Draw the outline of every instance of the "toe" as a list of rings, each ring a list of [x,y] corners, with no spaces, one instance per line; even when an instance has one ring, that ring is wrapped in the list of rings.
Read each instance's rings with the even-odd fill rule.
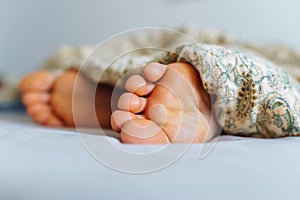
[[[135,113],[139,113],[139,112],[143,111],[146,106],[147,101],[145,100],[147,99],[143,98],[131,93],[125,93],[121,95],[118,102],[118,108],[122,110],[131,112]]]
[[[33,118],[37,123],[42,124],[46,124],[46,122],[49,117],[50,113],[48,112],[40,112],[38,113],[34,114],[36,115],[32,115]]]
[[[128,121],[137,118],[135,117],[137,116],[130,112],[118,110],[117,110],[113,112],[111,116],[111,123],[112,129],[118,132],[121,130],[124,124],[124,123]]]
[[[42,72],[42,71],[40,72],[36,72],[26,76],[26,77],[22,79],[19,85],[19,88],[21,92],[24,92],[32,90],[39,91],[46,91],[51,89],[52,85],[55,80],[55,75],[52,74],[47,72]]]
[[[147,79],[152,82],[155,82],[162,78],[165,73],[167,69],[167,66],[159,63],[149,63],[144,69],[144,74]]]
[[[144,96],[149,94],[153,89],[154,88],[154,84],[148,83],[144,80],[144,78],[138,75],[133,75],[135,76],[131,76],[126,82],[125,87],[128,91],[136,94],[140,96]]]
[[[50,126],[63,126],[64,124],[62,120],[54,114],[50,106],[46,104],[39,103],[35,103],[35,104],[28,106],[27,109],[28,114],[30,114],[34,120],[38,123]]]
[[[22,102],[26,105],[27,105],[38,102],[46,103],[49,102],[50,98],[50,94],[46,92],[28,91],[30,92],[25,92],[22,96]]]
[[[62,120],[57,117],[56,115],[50,114],[45,122],[45,125],[53,127],[60,127],[65,125]]]
[[[34,103],[27,106],[27,112],[28,114],[33,116],[38,114],[41,113],[48,113],[52,110],[51,109],[47,104],[39,103]]]
[[[123,127],[121,133],[121,138],[122,142],[126,143],[141,144],[169,144],[170,142],[168,138],[161,128],[151,121],[146,119],[136,119],[128,121],[123,125]]]

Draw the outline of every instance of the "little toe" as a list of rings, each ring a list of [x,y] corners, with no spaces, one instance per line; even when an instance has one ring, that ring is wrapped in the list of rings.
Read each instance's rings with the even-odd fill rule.
[[[166,135],[159,126],[158,126],[152,121],[145,119],[135,119],[133,120],[127,121],[123,126],[122,130],[121,131],[121,138],[122,142],[126,143],[141,144],[169,144],[170,142],[167,136]]]
[[[50,106],[46,105],[48,104],[40,103],[34,103],[27,106],[27,112],[28,114],[33,116],[39,113],[49,113],[51,110]]]
[[[118,102],[118,108],[122,110],[131,112],[136,113],[138,113],[144,110],[145,106],[146,108],[147,100],[144,98],[143,98],[131,93],[125,93],[121,95]]]
[[[167,66],[159,63],[154,62],[147,65],[144,69],[144,74],[147,79],[152,82],[155,82],[162,78],[166,71],[167,70]]]
[[[51,108],[49,106],[41,104],[36,104],[32,106],[28,106],[28,107],[27,111],[29,115],[31,115],[34,120],[38,123],[43,124],[45,124],[47,120],[51,114]]]
[[[36,72],[28,75],[20,81],[19,88],[21,92],[24,92],[32,90],[39,91],[46,91],[51,89],[56,77],[55,75],[47,72],[39,71],[41,72]]]
[[[36,114],[32,115],[32,117],[37,123],[42,124],[46,124],[47,119],[49,118],[50,112],[40,112],[38,113],[34,113]]]
[[[127,80],[125,84],[125,88],[130,92],[134,93],[140,96],[144,96],[149,94],[153,89],[155,85],[150,83],[147,83],[143,77],[139,75],[133,75]]]
[[[32,91],[28,91],[30,92],[25,92],[22,96],[22,103],[23,101],[24,105],[27,105],[38,102],[46,103],[49,102],[50,98],[50,94],[47,92],[42,92]]]
[[[48,126],[54,127],[58,127],[65,126],[65,125],[62,120],[55,115],[51,114],[50,114],[44,124]]]
[[[33,103],[27,106],[27,113],[38,123],[50,126],[63,126],[64,124],[61,119],[56,116],[53,112],[51,108],[48,104],[40,103]]]

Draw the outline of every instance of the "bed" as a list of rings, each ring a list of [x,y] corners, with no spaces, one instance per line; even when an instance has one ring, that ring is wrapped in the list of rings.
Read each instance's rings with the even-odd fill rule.
[[[170,158],[179,158],[161,168],[151,172],[137,173],[122,172],[103,163],[90,152],[83,141],[96,141],[105,144],[110,144],[120,149],[137,152],[150,152],[164,147],[151,145],[125,145],[120,143],[116,133],[106,130],[107,136],[100,135],[98,130],[84,130],[79,134],[75,129],[65,128],[60,129],[41,126],[34,123],[26,114],[23,108],[11,109],[11,104],[2,106],[7,97],[16,95],[0,91],[5,98],[0,100],[0,200],[70,200],[143,199],[147,200],[162,199],[174,200],[179,199],[215,199],[219,200],[236,199],[250,200],[259,199],[300,199],[300,137],[289,137],[273,139],[260,139],[231,136],[221,136],[212,151],[204,158],[200,160],[199,155],[204,146],[203,144],[194,144],[190,146],[179,144],[170,145],[173,152],[162,153],[154,157],[156,163],[161,163]],[[300,1],[273,1],[269,0],[257,1],[172,1],[168,0],[150,1],[94,1],[87,3],[80,1],[59,0],[43,1],[32,0],[30,1],[1,1],[1,29],[0,72],[5,76],[21,77],[26,73],[36,69],[57,47],[63,44],[81,45],[85,43],[98,43],[113,35],[133,28],[159,26],[163,24],[172,26],[191,21],[202,27],[218,27],[232,34],[250,41],[281,41],[295,47],[300,45],[299,35],[300,31],[298,24],[300,17],[299,7]],[[147,163],[131,163],[123,158],[114,166],[134,166]],[[116,156],[100,145],[93,146],[109,158]],[[300,54],[293,61],[300,63]],[[182,156],[177,156],[178,151],[182,152]],[[266,48],[258,48],[264,53]],[[277,60],[285,57],[275,56]],[[298,69],[295,73],[300,74]]]
[[[23,110],[6,110],[0,112],[0,199],[6,200],[65,199],[75,200],[80,199],[298,199],[300,195],[299,185],[300,173],[300,137],[290,137],[275,139],[257,139],[232,136],[221,136],[215,147],[205,158],[199,160],[199,151],[204,144],[193,144],[177,159],[169,165],[147,173],[129,173],[114,169],[102,163],[90,154],[82,141],[83,136],[86,140],[109,141],[113,144],[131,151],[143,152],[158,148],[158,146],[124,145],[114,138],[115,134],[110,132],[108,136],[99,135],[89,129],[84,133],[77,133],[75,129],[59,129],[40,126],[32,122]],[[166,158],[174,156],[171,152],[158,154],[156,162],[164,162]],[[177,149],[183,149],[183,144],[171,144],[175,154]],[[103,152],[110,157],[116,156],[109,152]],[[99,144],[99,149],[105,151]],[[127,162],[121,158],[120,162]],[[140,163],[130,163],[134,165]]]

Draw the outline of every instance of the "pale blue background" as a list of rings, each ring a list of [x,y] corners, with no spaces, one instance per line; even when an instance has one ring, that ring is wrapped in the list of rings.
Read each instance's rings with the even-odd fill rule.
[[[209,155],[202,160],[198,157],[202,144],[193,145],[174,163],[167,167],[152,173],[136,174],[123,173],[104,166],[90,155],[80,141],[77,133],[69,130],[37,127],[24,114],[0,113],[0,200],[7,200],[299,200],[300,160],[300,137],[288,137],[276,139],[241,138],[232,136],[223,136]],[[167,157],[175,158],[177,147],[172,154],[162,151],[157,157],[157,162],[164,162]],[[121,149],[136,150],[133,152],[145,152],[146,146],[140,145],[125,146]],[[122,164],[127,161],[117,155],[111,155],[117,157]],[[131,162],[127,165],[140,166],[140,162]],[[96,139],[91,135],[85,135],[86,139]],[[99,144],[107,139],[103,138],[97,138]],[[157,150],[156,146],[148,146],[149,149]],[[103,149],[107,154],[111,152]]]
[[[300,47],[300,28],[299,24],[300,14],[300,1],[294,0],[190,0],[130,0],[126,1],[120,0],[101,1],[91,0],[87,1],[57,0],[46,1],[34,0],[0,0],[0,73],[21,75],[37,68],[42,61],[62,44],[92,44],[97,43],[112,35],[129,29],[150,26],[175,26],[187,23],[193,23],[201,27],[214,27],[222,29],[240,38],[255,41],[281,41],[296,47]]]

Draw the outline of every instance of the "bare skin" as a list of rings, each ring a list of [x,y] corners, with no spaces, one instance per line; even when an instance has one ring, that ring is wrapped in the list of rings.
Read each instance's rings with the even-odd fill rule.
[[[210,121],[211,115],[211,105],[210,96],[204,91],[200,77],[197,71],[191,65],[184,63],[175,63],[168,65],[164,65],[157,63],[151,63],[144,68],[144,72],[145,78],[135,75],[128,79],[125,86],[129,92],[121,95],[118,104],[119,110],[113,112],[112,117],[112,127],[115,131],[120,132],[122,141],[128,143],[170,143],[177,142],[181,143],[204,142],[207,137],[211,138],[216,131],[217,125],[214,120]]]
[[[191,65],[184,63],[175,63],[168,65],[163,65],[156,63],[150,63],[144,69],[144,77],[137,75],[131,76],[126,82],[125,87],[129,92],[122,94],[118,100],[118,109],[111,114],[111,108],[110,104],[112,91],[111,87],[103,85],[97,89],[95,97],[97,116],[99,124],[104,128],[112,127],[112,129],[120,133],[122,142],[126,143],[145,144],[182,142],[202,142],[206,140],[206,136],[210,139],[218,126],[211,116],[211,105],[210,96],[204,91],[199,74]],[[74,84],[76,76],[80,86],[79,91],[80,96],[79,100],[74,108],[82,117],[76,120],[76,125],[79,126],[91,127],[99,125],[88,118],[89,115],[94,112],[94,108],[86,103],[92,92],[92,85],[86,78],[75,71],[68,71],[63,74],[58,76],[45,72],[35,72],[25,77],[20,84],[20,89],[22,93],[22,100],[27,109],[28,114],[38,123],[50,126],[75,126],[72,107],[72,99]]]
[[[111,87],[104,85],[100,85],[94,94],[92,83],[79,73],[73,70],[57,76],[47,72],[40,71],[30,74],[22,79],[19,87],[22,94],[22,103],[26,106],[27,112],[37,123],[49,126],[74,126],[75,124],[73,115],[74,111],[72,108],[72,101],[74,85],[77,76],[77,84],[80,88],[77,88],[76,106],[73,107],[76,109],[76,125],[84,127],[94,127],[99,126],[98,121],[103,128],[110,128],[110,114],[111,116],[110,98],[112,91]],[[95,98],[95,108],[87,104],[91,95]],[[98,122],[89,118],[90,114],[96,111]]]

